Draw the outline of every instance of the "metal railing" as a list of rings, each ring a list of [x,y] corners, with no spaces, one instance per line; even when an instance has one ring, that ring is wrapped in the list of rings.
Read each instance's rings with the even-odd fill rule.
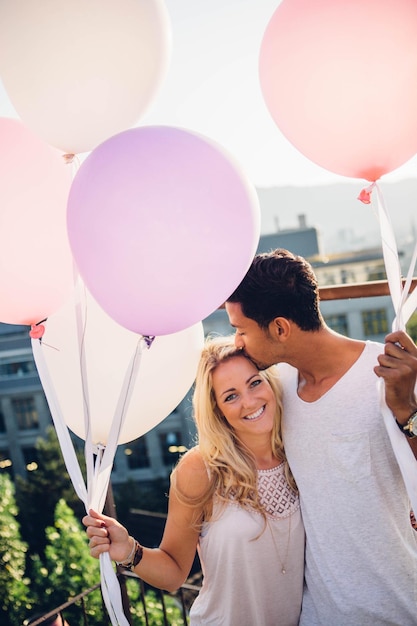
[[[86,602],[89,595],[96,592],[101,594],[101,582],[71,598],[66,602],[50,610],[36,619],[29,622],[24,622],[24,626],[30,623],[30,626],[36,626],[48,623],[51,618],[57,617],[59,621],[53,622],[53,626],[63,626],[69,609],[76,607],[80,617],[77,623],[81,626],[89,626],[89,620]],[[165,592],[159,589],[151,588],[161,604],[162,621],[157,622],[164,626],[171,626],[172,623],[169,618],[168,599],[175,600],[182,617],[182,625],[187,626],[189,609],[200,589],[199,585],[185,583],[174,593]],[[141,623],[145,626],[149,626],[152,610],[148,603],[148,593],[150,588],[135,573],[117,568],[117,573],[121,586],[124,611],[129,624],[134,624],[131,613],[133,606],[128,596],[124,583],[126,578],[135,579],[140,589],[139,602],[142,608],[142,616]],[[103,618],[103,626],[111,624],[104,603],[103,597],[101,595]],[[179,623],[177,618],[176,623]]]

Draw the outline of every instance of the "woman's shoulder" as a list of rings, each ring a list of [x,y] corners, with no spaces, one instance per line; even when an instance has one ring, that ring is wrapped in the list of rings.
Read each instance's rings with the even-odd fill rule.
[[[209,483],[209,477],[206,465],[204,461],[198,446],[187,451],[181,458],[173,473],[178,489],[182,492],[189,496],[197,496],[206,490]]]
[[[176,469],[183,468],[198,470],[207,469],[201,453],[198,444],[188,450],[180,459]]]

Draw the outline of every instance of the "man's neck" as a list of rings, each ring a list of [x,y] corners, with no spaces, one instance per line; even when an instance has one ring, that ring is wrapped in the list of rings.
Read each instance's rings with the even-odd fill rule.
[[[304,401],[312,402],[318,399],[337,383],[357,360],[361,354],[365,345],[364,341],[354,340],[335,333],[325,326],[321,331],[313,332],[304,332],[304,342],[300,347],[299,354],[295,356],[293,364],[299,372],[298,394]]]

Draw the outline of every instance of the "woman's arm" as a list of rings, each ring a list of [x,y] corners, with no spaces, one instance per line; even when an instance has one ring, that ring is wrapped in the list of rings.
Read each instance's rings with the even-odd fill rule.
[[[144,547],[142,558],[134,570],[137,575],[152,586],[174,592],[188,577],[195,555],[199,532],[194,523],[201,515],[201,508],[193,508],[181,502],[176,495],[176,490],[171,486],[169,496],[168,514],[163,536],[160,546],[154,549]],[[92,511],[81,520],[87,528],[87,534],[90,539],[90,554],[98,559],[100,554],[107,551],[114,561],[125,561],[132,553],[133,541],[126,528],[113,518]],[[193,449],[182,458],[176,470],[177,486],[185,496],[196,497],[208,488],[208,476],[205,466],[197,449]]]

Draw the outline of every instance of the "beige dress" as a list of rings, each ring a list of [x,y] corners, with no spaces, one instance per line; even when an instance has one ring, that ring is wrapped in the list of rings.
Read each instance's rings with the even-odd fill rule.
[[[305,536],[300,511],[298,495],[289,487],[284,474],[284,463],[273,469],[258,471],[259,490],[263,504],[268,514],[267,527],[257,539],[265,524],[261,515],[243,508],[232,501],[216,515],[219,505],[215,506],[214,520],[204,524],[199,540],[198,550],[203,570],[203,584],[199,595],[192,606],[190,614],[191,626],[203,625],[220,626],[297,626],[300,616],[304,574],[304,552]]]

